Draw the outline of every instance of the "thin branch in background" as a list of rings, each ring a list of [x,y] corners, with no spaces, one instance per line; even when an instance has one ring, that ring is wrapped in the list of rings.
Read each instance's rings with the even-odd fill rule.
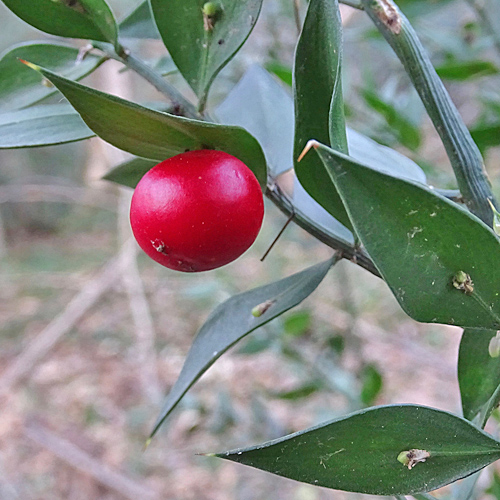
[[[137,264],[137,245],[132,245],[128,251],[123,253],[121,261],[122,271],[122,278],[128,298],[129,306],[133,321],[136,341],[135,355],[140,374],[143,390],[149,400],[155,405],[160,405],[163,396],[158,376],[156,359],[155,342],[155,331],[151,312]],[[122,227],[126,225],[128,231],[121,230],[122,239],[131,232],[128,227],[128,208],[130,204],[130,198],[129,193],[122,189],[122,198],[120,206],[120,218]]]
[[[61,338],[73,328],[76,324],[101,297],[120,278],[122,268],[121,261],[123,253],[129,251],[128,246],[133,244],[130,240],[123,248],[118,256],[111,259],[99,273],[85,285],[81,291],[71,300],[62,313],[46,326],[11,363],[3,372],[0,378],[0,397],[5,396],[17,382],[33,370],[34,366],[54,347]]]
[[[126,476],[122,473],[114,470],[102,462],[97,460],[67,440],[60,437],[37,423],[30,423],[25,426],[24,431],[26,436],[70,465],[85,474],[87,474],[103,485],[110,489],[131,500],[160,500],[158,494],[146,486],[135,481]]]
[[[48,184],[7,184],[0,187],[0,204],[9,202],[10,203],[44,202],[45,203],[67,203],[84,205],[110,211],[116,211],[116,196],[108,191],[104,193],[94,189],[76,186],[68,186]]]
[[[500,57],[500,32],[497,27],[497,23],[492,20],[496,18],[486,11],[483,1],[473,0],[466,0],[467,2],[474,11],[476,15],[479,19],[482,25],[484,30],[488,33],[492,40],[497,51]]]
[[[154,405],[159,406],[163,396],[157,370],[155,342],[156,335],[150,307],[145,293],[144,286],[137,264],[137,246],[134,242],[122,255],[121,261],[122,271],[122,279],[127,295],[134,328],[135,342],[136,340],[135,359],[140,375],[143,392],[148,400]],[[129,212],[131,193],[131,189],[121,188],[119,198],[118,234],[121,242],[132,238],[129,221]],[[116,148],[112,148],[104,143],[99,143],[103,150],[103,156],[109,168],[126,160],[126,154]],[[129,75],[124,75],[118,81],[114,81],[113,75],[108,75],[107,82],[113,82],[114,88],[127,97],[133,98],[132,85]]]

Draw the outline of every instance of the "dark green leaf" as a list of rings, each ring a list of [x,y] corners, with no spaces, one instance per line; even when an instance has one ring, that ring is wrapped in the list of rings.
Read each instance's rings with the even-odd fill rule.
[[[101,138],[119,148],[141,157],[160,161],[185,151],[209,148],[225,151],[239,158],[254,172],[261,185],[265,185],[267,179],[265,158],[257,141],[246,131],[237,127],[219,125],[180,117],[152,110],[123,99],[98,91],[66,79],[42,68],[37,69],[58,88],[78,112],[90,128]]]
[[[182,0],[171,0],[167,3],[163,0],[149,0],[157,26],[165,45],[181,73],[200,99],[200,102],[204,103],[211,84],[218,73],[235,54],[245,41],[254,27],[260,12],[262,0],[225,0],[221,2],[216,1],[212,2],[217,8],[216,14],[209,19],[204,17],[203,8],[205,0],[188,1]]]
[[[39,76],[29,68],[21,63],[18,59],[25,59],[59,73],[72,80],[78,80],[89,74],[101,64],[104,58],[89,54],[81,61],[77,63],[78,49],[65,45],[49,43],[29,43],[15,46],[0,56],[0,112],[8,111],[29,106],[56,92],[55,87],[43,85]]]
[[[293,163],[292,153],[293,147],[293,124],[294,120],[293,99],[283,86],[259,66],[255,65],[250,67],[240,81],[216,110],[215,115],[221,122],[244,127],[258,139],[264,150],[269,166],[271,177],[275,178],[292,167]],[[381,145],[357,132],[347,129],[347,137],[350,151],[352,156],[376,169],[399,177],[411,179],[425,183],[426,177],[422,169],[414,162],[396,151]],[[329,233],[351,244],[355,243],[350,231],[335,219],[313,199],[295,179],[293,198],[294,209]]]
[[[426,186],[390,176],[372,169],[323,145],[316,144],[316,151],[322,159],[342,198],[361,241],[406,314],[419,321],[443,323],[475,328],[500,329],[500,301],[498,284],[500,280],[500,243],[493,231],[476,217],[458,205],[437,194]],[[473,293],[466,293],[467,289],[461,288],[456,276],[458,272],[470,275],[473,283]]]
[[[128,187],[135,188],[145,174],[159,162],[149,160],[142,158],[133,158],[118,165],[105,175],[104,174],[103,179],[115,182]]]
[[[94,136],[93,132],[88,128],[72,107],[66,104],[37,106],[0,115],[0,149],[33,147],[59,144],[83,140]]]
[[[496,331],[490,330],[465,329],[461,340],[458,363],[458,377],[462,402],[463,413],[465,418],[472,420],[480,413],[480,423],[485,423],[491,412],[498,402],[500,397],[498,393],[500,389],[500,357],[492,358],[489,353],[489,344],[492,338],[496,336]]]
[[[362,379],[361,400],[364,405],[368,406],[374,403],[375,400],[381,390],[383,385],[383,381],[382,376],[376,367],[372,365],[367,365],[362,372]]]
[[[479,125],[471,129],[471,134],[473,139],[476,143],[481,151],[483,151],[489,147],[494,147],[500,145],[500,122],[496,122],[491,124]]]
[[[155,39],[160,37],[156,26],[154,22],[149,4],[147,0],[144,0],[119,23],[119,32],[121,36],[129,38],[146,39]]]
[[[117,38],[117,26],[113,15],[105,0],[1,0],[10,10],[24,21],[36,28],[49,34],[66,37],[89,39],[115,43]]]
[[[325,277],[329,269],[336,261],[336,257],[279,281],[233,296],[214,310],[195,338],[178,379],[169,394],[152,433],[154,435],[163,422],[176,406],[183,396],[220,356],[241,339],[253,331],[301,302],[313,292]],[[256,316],[255,308],[260,310],[260,315]]]
[[[341,85],[341,77],[342,29],[338,6],[336,0],[311,0],[309,5],[302,32],[299,39],[295,55],[294,74],[295,119],[294,157],[296,174],[301,184],[312,197],[333,216],[350,229],[351,225],[342,202],[320,160],[312,155],[306,156],[300,163],[296,161],[309,139],[315,139],[326,144],[331,144],[342,151],[347,152]]]
[[[467,421],[449,413],[430,408],[411,405],[399,405],[372,408],[355,413],[343,418],[254,447],[222,453],[215,456],[254,467],[296,480],[333,489],[380,495],[409,495],[414,493],[430,491],[469,475],[500,458],[500,444]],[[402,452],[416,449],[426,451],[431,455],[424,462],[416,463],[411,470],[398,461],[398,455]]]
[[[252,65],[222,103],[215,109],[215,115],[222,123],[240,126],[246,129],[257,138],[265,152],[271,177],[275,178],[293,167],[293,124],[294,120],[293,99],[287,90],[263,68],[257,65]],[[348,128],[347,137],[350,155],[375,169],[400,177],[426,183],[425,173],[417,164],[399,152],[377,143],[371,139],[353,130]]]
[[[294,401],[295,400],[306,398],[311,395],[323,388],[322,382],[318,380],[312,382],[306,383],[294,389],[288,390],[290,391],[272,392],[270,395],[275,398],[278,399]]]
[[[436,71],[441,78],[450,80],[461,81],[470,79],[499,73],[498,67],[490,61],[473,60],[471,61],[450,61],[436,67]]]
[[[383,100],[374,92],[370,90],[364,90],[361,94],[368,106],[369,106],[383,117],[392,131],[396,132],[399,142],[406,147],[412,150],[416,150],[420,146],[421,138],[419,129],[405,117],[391,104]]]
[[[221,123],[240,126],[249,131],[259,142],[264,150],[269,167],[269,173],[274,178],[293,167],[293,137],[294,123],[293,100],[289,94],[278,81],[259,65],[252,65],[222,103],[215,109],[215,115]]]

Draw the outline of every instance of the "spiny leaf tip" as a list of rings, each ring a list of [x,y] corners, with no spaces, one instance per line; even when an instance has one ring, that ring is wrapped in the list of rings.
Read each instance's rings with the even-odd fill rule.
[[[299,163],[309,151],[312,148],[317,149],[320,145],[320,143],[316,140],[313,139],[308,141],[306,145],[300,154],[297,160]]]
[[[29,67],[30,68],[36,71],[40,71],[41,69],[41,67],[23,59],[19,58],[18,60],[22,63]]]

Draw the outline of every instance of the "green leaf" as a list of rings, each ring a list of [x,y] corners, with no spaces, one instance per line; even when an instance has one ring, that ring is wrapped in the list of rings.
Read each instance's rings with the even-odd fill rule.
[[[311,395],[320,390],[324,387],[323,383],[319,380],[314,380],[314,381],[305,383],[294,389],[287,391],[275,392],[271,392],[269,396],[279,399],[293,401],[301,399],[306,398]]]
[[[444,79],[458,81],[463,81],[479,77],[497,74],[499,73],[498,67],[490,61],[475,60],[467,61],[457,61],[453,60],[436,67],[436,71],[439,76]]]
[[[458,377],[462,402],[463,413],[465,418],[472,420],[479,414],[481,423],[485,424],[493,409],[498,403],[500,399],[500,357],[492,357],[489,353],[490,340],[496,336],[496,330],[464,329],[460,345],[458,364]]]
[[[382,389],[383,385],[383,381],[382,376],[378,370],[374,365],[368,365],[363,368],[362,374],[362,387],[360,397],[363,404],[367,406],[371,405],[379,394]]]
[[[221,123],[235,125],[243,127],[256,137],[265,152],[271,177],[275,178],[293,167],[293,158],[294,108],[292,96],[277,80],[259,65],[252,65],[222,103],[215,110],[215,115]],[[425,173],[417,164],[397,151],[377,143],[371,139],[347,127],[348,146],[351,156],[375,169],[400,177],[426,183]]]
[[[181,73],[200,99],[203,108],[209,89],[214,79],[219,72],[231,59],[246,40],[253,28],[258,18],[262,4],[262,0],[214,0],[211,4],[215,6],[216,12],[209,20],[203,12],[204,0],[171,0],[167,3],[163,0],[149,0],[157,26],[166,47]]]
[[[29,106],[40,101],[56,92],[55,88],[43,85],[38,75],[25,65],[21,64],[19,59],[24,59],[57,72],[72,80],[78,80],[89,74],[104,61],[103,57],[88,54],[82,61],[77,62],[78,54],[78,49],[66,45],[50,43],[29,43],[15,46],[0,56],[0,112],[13,110]]]
[[[291,88],[293,85],[293,71],[291,67],[282,64],[276,61],[271,61],[265,65],[265,69],[269,72],[275,75],[284,83]]]
[[[195,150],[209,148],[225,151],[243,161],[254,173],[263,187],[266,182],[266,164],[264,155],[256,139],[243,129],[236,127],[219,125],[180,117],[149,109],[131,102],[87,87],[59,76],[43,68],[35,68],[56,86],[78,112],[87,125],[102,139],[123,150],[144,158],[161,161],[187,150]]]
[[[358,236],[401,306],[409,316],[419,321],[442,323],[475,328],[500,329],[500,243],[493,231],[472,214],[423,185],[396,178],[374,170],[352,159],[316,142],[315,147],[343,200]],[[467,274],[473,280],[472,292],[467,281]],[[458,272],[463,275],[457,280]]]
[[[114,168],[102,178],[128,187],[135,188],[144,175],[157,164],[157,162],[137,157],[124,162]]]
[[[117,27],[113,14],[105,0],[1,0],[10,10],[24,21],[36,28],[50,34],[65,37],[89,39],[106,42],[117,43]]]
[[[295,168],[296,174],[301,184],[310,195],[335,218],[350,229],[352,227],[342,202],[320,160],[312,154],[307,156],[300,162],[296,162],[308,140],[315,139],[347,153],[341,86],[341,77],[342,29],[337,1],[323,0],[311,0],[309,5],[302,32],[297,45],[294,68],[295,126],[294,151]]]
[[[478,125],[474,127],[470,131],[473,139],[481,151],[485,150],[489,147],[494,147],[500,145],[500,121],[495,123],[482,125]]]
[[[471,474],[500,458],[500,443],[465,420],[449,413],[431,408],[411,405],[397,405],[371,408],[258,446],[221,453],[216,456],[300,481],[329,488],[375,495],[409,495],[433,490]],[[425,462],[416,463],[411,470],[398,461],[399,453],[411,450],[426,450],[430,455]]]
[[[177,405],[184,395],[218,358],[237,342],[253,331],[301,302],[315,290],[324,278],[330,268],[338,259],[334,256],[333,258],[276,282],[233,296],[214,310],[200,330],[195,338],[178,379],[169,394],[158,419],[151,436],[155,434],[163,422]]]
[[[160,37],[159,33],[153,19],[150,7],[148,1],[144,0],[119,23],[119,35],[126,38],[147,39],[156,39]]]
[[[286,334],[297,337],[302,335],[306,333],[310,328],[311,324],[311,315],[309,311],[297,311],[292,313],[285,318],[283,326]]]
[[[34,147],[61,144],[86,139],[94,136],[93,132],[88,128],[72,107],[65,104],[36,106],[21,110],[0,114],[0,149]]]
[[[391,104],[381,99],[376,92],[369,90],[363,90],[361,94],[367,105],[382,116],[392,131],[396,132],[399,142],[404,146],[411,150],[417,150],[421,143],[421,138],[419,128],[413,124],[405,117]]]

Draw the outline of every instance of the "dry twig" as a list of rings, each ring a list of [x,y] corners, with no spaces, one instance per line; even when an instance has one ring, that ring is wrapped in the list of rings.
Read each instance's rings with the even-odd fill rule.
[[[37,423],[31,423],[25,426],[25,433],[27,437],[46,449],[50,451],[55,455],[83,473],[87,474],[106,487],[119,493],[130,500],[158,500],[159,496],[153,491],[147,487],[129,478],[92,457],[72,443],[67,440],[60,437]]]
[[[121,273],[121,260],[124,253],[129,252],[128,248],[133,242],[128,242],[117,257],[112,258],[97,276],[90,280],[76,296],[70,301],[65,310],[43,329],[36,337],[17,357],[4,371],[0,377],[0,396],[5,396],[18,381],[32,371],[34,367],[56,344],[84,315],[117,280]]]

